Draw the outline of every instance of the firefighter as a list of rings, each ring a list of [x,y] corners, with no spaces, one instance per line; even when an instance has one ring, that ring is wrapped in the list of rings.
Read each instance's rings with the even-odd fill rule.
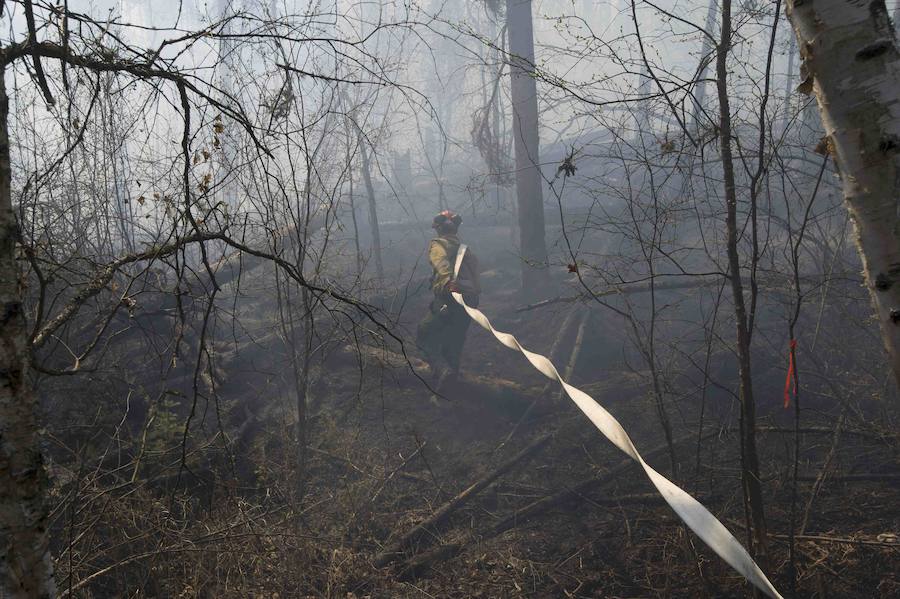
[[[461,216],[445,209],[433,219],[432,227],[437,235],[429,244],[429,259],[433,270],[431,281],[433,296],[429,311],[418,326],[417,343],[424,353],[437,383],[438,389],[458,376],[461,355],[470,319],[464,308],[451,297],[451,292],[461,293],[467,305],[477,308],[480,292],[477,257],[467,248],[458,276],[454,277],[454,268],[459,247],[458,229],[462,221]]]

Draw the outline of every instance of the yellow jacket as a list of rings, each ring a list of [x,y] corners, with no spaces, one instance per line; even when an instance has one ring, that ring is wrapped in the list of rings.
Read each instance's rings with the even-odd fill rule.
[[[446,287],[452,277],[453,273],[454,265],[451,261],[455,260],[456,255],[459,247],[459,241],[457,235],[446,235],[431,240],[429,247],[429,259],[433,270],[432,283],[432,289],[435,295],[439,295],[447,291]]]
[[[433,270],[432,289],[435,295],[439,296],[447,293],[447,284],[452,280],[456,257],[460,244],[457,235],[444,235],[431,240],[429,247],[429,259]],[[457,281],[461,292],[466,296],[466,302],[471,304],[468,296],[473,296],[473,302],[477,302],[477,296],[481,293],[477,259],[472,252],[468,250],[462,264]]]

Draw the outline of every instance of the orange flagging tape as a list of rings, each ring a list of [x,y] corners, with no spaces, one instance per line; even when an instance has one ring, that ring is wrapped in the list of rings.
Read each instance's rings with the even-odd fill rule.
[[[784,389],[784,401],[783,406],[786,410],[790,405],[791,389],[793,385],[793,394],[796,398],[797,392],[797,387],[794,374],[795,368],[795,359],[794,359],[797,343],[796,339],[791,339],[789,346],[789,364]]]

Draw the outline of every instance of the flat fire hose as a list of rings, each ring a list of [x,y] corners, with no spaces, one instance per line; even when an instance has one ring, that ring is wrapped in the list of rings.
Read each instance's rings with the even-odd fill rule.
[[[649,479],[668,504],[688,526],[695,533],[719,556],[746,579],[770,597],[777,599],[783,598],[738,540],[728,531],[724,525],[693,497],[659,473],[645,462],[621,424],[591,396],[569,384],[564,380],[549,359],[542,355],[528,351],[511,334],[495,330],[489,320],[481,311],[466,304],[461,293],[452,292],[453,299],[464,308],[470,317],[483,328],[492,333],[501,344],[523,354],[532,365],[545,376],[559,382],[569,397],[578,407],[612,443],[641,466]],[[457,253],[454,270],[454,278],[458,275],[467,247],[461,244]]]

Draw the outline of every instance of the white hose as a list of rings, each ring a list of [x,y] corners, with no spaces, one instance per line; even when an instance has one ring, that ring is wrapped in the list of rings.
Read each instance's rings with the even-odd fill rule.
[[[504,345],[523,354],[534,367],[548,378],[558,381],[567,394],[604,436],[623,452],[638,462],[651,482],[674,511],[713,551],[751,583],[772,598],[783,599],[746,550],[718,519],[693,497],[659,473],[644,461],[621,424],[592,397],[564,381],[550,360],[542,355],[528,351],[511,334],[495,330],[489,320],[480,310],[467,306],[461,293],[452,292],[453,299],[464,308],[471,318],[482,327],[490,332]],[[466,245],[460,245],[455,262],[454,276],[458,275],[466,250]]]

